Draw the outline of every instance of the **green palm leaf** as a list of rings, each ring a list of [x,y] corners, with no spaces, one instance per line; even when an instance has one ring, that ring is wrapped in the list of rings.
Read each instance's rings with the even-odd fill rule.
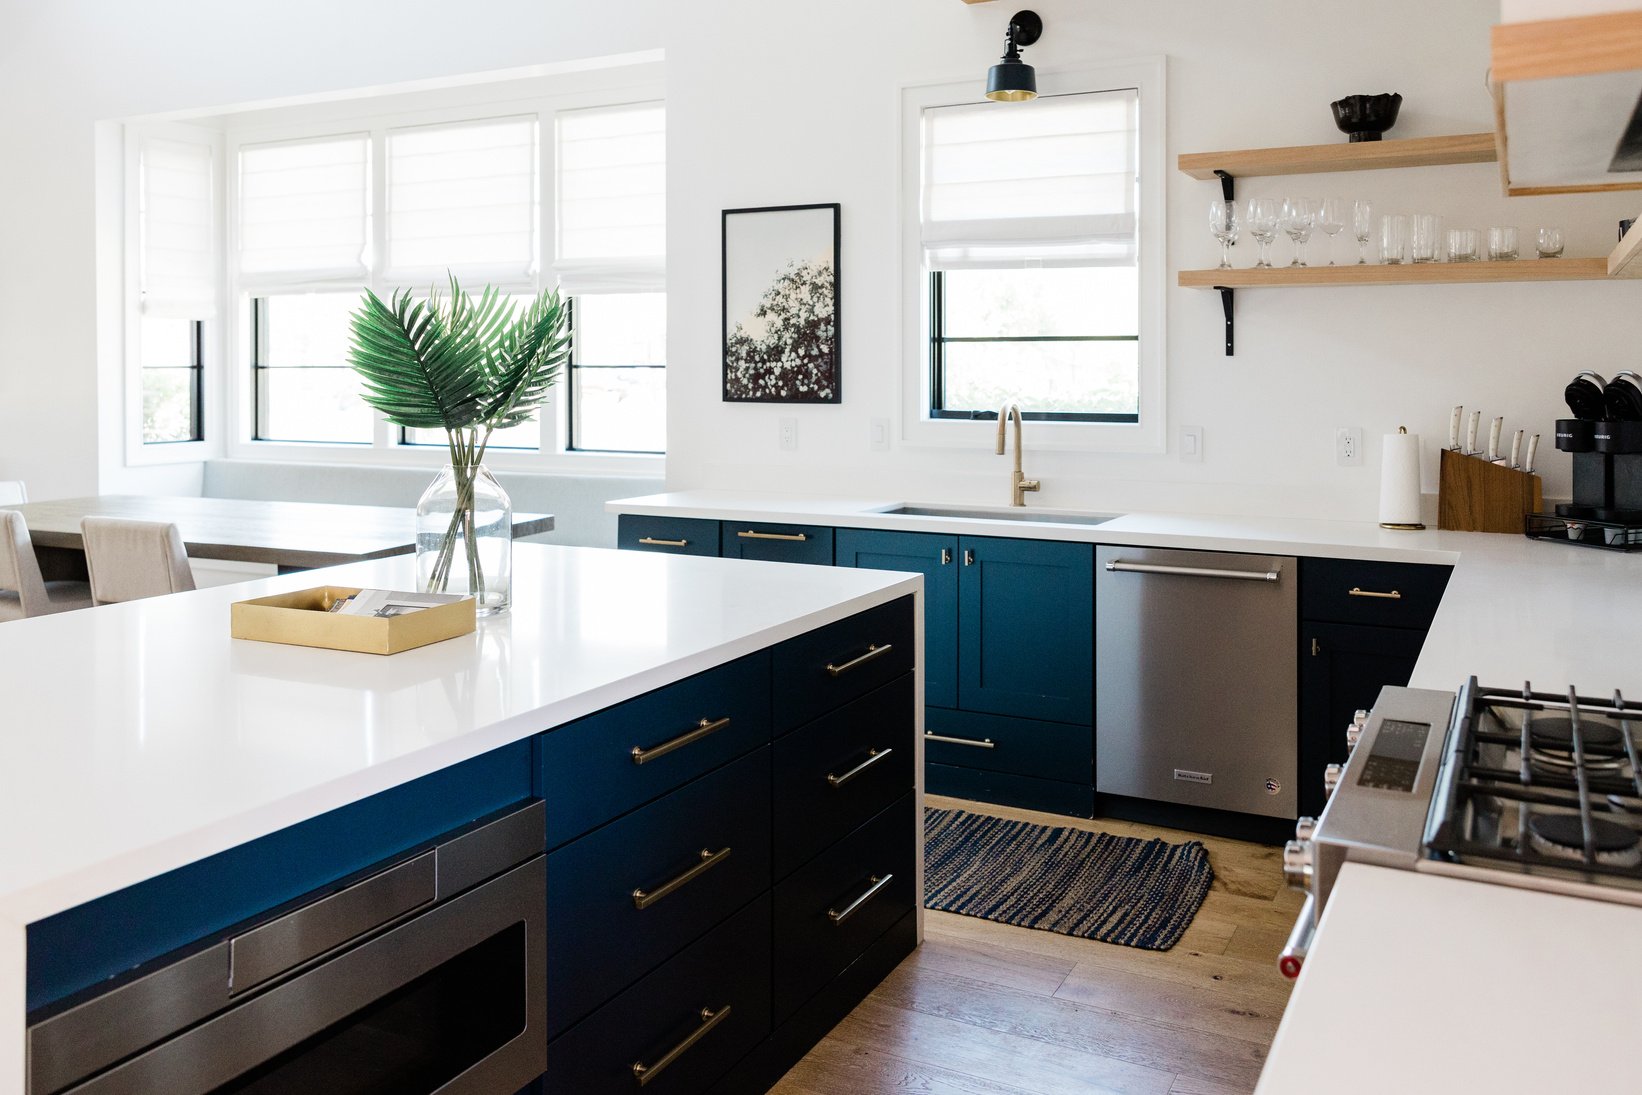
[[[350,363],[363,380],[362,398],[394,424],[409,428],[441,428],[451,431],[481,423],[487,392],[484,345],[477,336],[474,309],[456,294],[450,308],[442,311],[436,293],[426,302],[417,302],[409,289],[397,291],[389,304],[368,289],[351,322],[353,337],[349,352]]]

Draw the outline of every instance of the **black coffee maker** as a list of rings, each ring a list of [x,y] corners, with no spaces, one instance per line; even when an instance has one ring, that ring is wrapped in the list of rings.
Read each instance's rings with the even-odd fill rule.
[[[1574,417],[1556,421],[1556,449],[1570,453],[1573,461],[1573,502],[1556,506],[1555,517],[1561,521],[1565,540],[1617,548],[1642,547],[1642,375],[1627,369],[1608,382],[1595,372],[1582,372],[1567,385],[1564,396]]]

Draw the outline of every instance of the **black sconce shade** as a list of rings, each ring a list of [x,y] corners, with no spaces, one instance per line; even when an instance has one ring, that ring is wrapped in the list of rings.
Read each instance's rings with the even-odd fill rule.
[[[1043,23],[1034,11],[1024,10],[1013,15],[1006,33],[1006,51],[999,63],[991,67],[987,82],[986,97],[994,101],[1007,102],[1027,101],[1038,97],[1034,68],[1020,59],[1019,49],[1034,44],[1041,36]]]

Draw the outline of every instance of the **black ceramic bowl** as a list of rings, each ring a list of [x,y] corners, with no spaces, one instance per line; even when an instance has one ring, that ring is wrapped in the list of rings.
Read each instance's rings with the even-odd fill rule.
[[[1396,121],[1403,97],[1395,92],[1375,95],[1351,95],[1330,104],[1337,127],[1348,135],[1350,142],[1379,141],[1382,133],[1392,128]]]

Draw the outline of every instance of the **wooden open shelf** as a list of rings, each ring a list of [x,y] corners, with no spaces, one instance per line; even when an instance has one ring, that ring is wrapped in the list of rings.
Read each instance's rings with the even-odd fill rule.
[[[1607,280],[1609,258],[1590,258],[1526,259],[1504,262],[1434,263],[1386,265],[1359,265],[1189,270],[1179,271],[1178,283],[1181,287],[1207,289],[1275,288],[1283,287],[1491,283]]]
[[[1195,179],[1213,181],[1217,169],[1235,178],[1435,166],[1494,162],[1496,158],[1495,136],[1491,133],[1471,134],[1352,143],[1344,141],[1329,144],[1181,154],[1178,158],[1179,170]]]

